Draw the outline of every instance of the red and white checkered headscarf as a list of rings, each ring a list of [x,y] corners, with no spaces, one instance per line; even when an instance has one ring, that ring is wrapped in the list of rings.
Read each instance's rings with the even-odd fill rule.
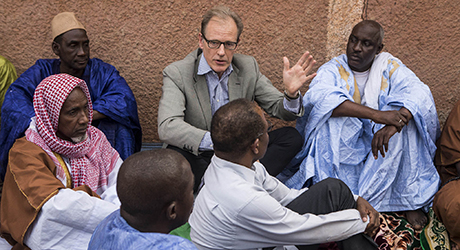
[[[37,87],[34,94],[33,101],[36,119],[36,130],[30,128],[26,130],[26,139],[41,147],[52,159],[56,166],[56,177],[61,181],[65,180],[65,171],[53,153],[53,151],[70,159],[73,187],[77,187],[83,185],[87,185],[95,192],[99,189],[105,190],[107,183],[107,177],[113,169],[119,157],[118,153],[110,144],[103,133],[98,129],[88,124],[87,134],[87,138],[82,142],[75,144],[72,142],[64,140],[56,136],[61,108],[69,95],[74,88],[79,87],[85,94],[88,100],[89,124],[91,123],[93,110],[89,91],[84,80],[65,74],[57,74],[45,78]]]

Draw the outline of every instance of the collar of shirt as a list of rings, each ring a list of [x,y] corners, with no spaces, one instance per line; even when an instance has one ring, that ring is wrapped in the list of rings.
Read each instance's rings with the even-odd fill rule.
[[[231,64],[225,71],[220,79],[217,73],[213,71],[207,62],[203,55],[199,62],[197,75],[205,75],[209,94],[212,114],[214,114],[217,109],[229,102],[228,85],[228,76],[233,72],[233,68]]]
[[[198,70],[197,75],[205,75],[209,73],[214,73],[217,77],[218,79],[217,73],[214,72],[207,62],[204,56],[201,56],[198,67]],[[223,74],[222,77],[223,78],[233,72],[233,68],[231,63],[230,65]]]
[[[245,180],[249,182],[254,183],[255,178],[257,173],[257,169],[255,165],[259,163],[255,163],[250,167],[252,168],[248,168],[242,165],[231,162],[218,157],[214,154],[212,161],[214,161],[213,167],[220,168],[225,168],[226,170],[231,169],[231,173],[232,172],[236,174]]]

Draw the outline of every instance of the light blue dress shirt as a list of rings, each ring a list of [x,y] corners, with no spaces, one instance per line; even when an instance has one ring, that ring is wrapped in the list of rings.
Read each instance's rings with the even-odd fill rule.
[[[197,250],[197,248],[188,240],[178,236],[160,233],[146,233],[138,231],[132,227],[121,217],[119,208],[104,219],[96,228],[89,244],[88,250],[106,249],[117,250],[139,249],[160,250]]]
[[[233,68],[231,64],[224,72],[221,78],[219,78],[218,73],[214,72],[207,62],[204,56],[202,56],[199,63],[197,75],[205,75],[210,97],[212,115],[222,106],[229,102],[228,83],[229,75],[233,72]],[[283,103],[285,109],[293,113],[298,114],[300,111],[300,107],[302,103],[302,97],[295,99],[290,101],[284,98]],[[204,135],[199,148],[200,151],[213,150],[213,146],[209,130]]]

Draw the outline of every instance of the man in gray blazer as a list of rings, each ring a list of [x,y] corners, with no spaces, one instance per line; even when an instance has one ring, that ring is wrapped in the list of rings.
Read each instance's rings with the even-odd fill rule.
[[[290,69],[288,58],[284,57],[284,68],[283,72],[284,94],[277,90],[267,78],[260,73],[257,62],[253,57],[235,53],[243,27],[241,19],[235,12],[224,6],[216,6],[205,13],[201,25],[201,32],[199,36],[199,48],[188,55],[183,60],[172,63],[163,70],[163,91],[159,106],[158,117],[158,131],[160,139],[172,148],[185,156],[190,163],[195,176],[195,192],[213,154],[213,147],[209,131],[212,116],[217,109],[230,101],[240,98],[244,98],[254,101],[270,115],[290,122],[303,115],[303,108],[301,95],[299,89],[317,73],[308,75],[316,61],[306,51],[296,64]],[[261,160],[271,175],[277,176],[302,147],[302,139],[299,133],[292,127],[285,127],[270,132],[270,140],[266,156]]]

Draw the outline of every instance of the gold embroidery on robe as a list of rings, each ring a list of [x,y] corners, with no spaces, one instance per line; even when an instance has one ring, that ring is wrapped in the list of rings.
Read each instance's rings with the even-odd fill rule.
[[[354,86],[355,92],[354,90],[353,98],[356,103],[361,104],[361,97],[358,86],[356,80],[356,78],[354,78]]]
[[[391,63],[393,67],[390,71],[389,73],[389,77],[390,79],[392,75],[400,65],[394,60],[389,59],[388,62],[390,65]],[[383,77],[385,76],[382,76],[381,86],[381,90],[385,91],[385,90],[388,86],[388,80]]]
[[[350,73],[346,71],[346,70],[341,64],[339,67],[338,65],[339,74],[340,74],[342,79],[344,79],[347,85],[346,86],[348,92],[350,89],[350,87],[348,83],[348,78],[349,80]],[[356,80],[355,78],[354,81],[354,88],[353,99],[356,103],[361,104],[361,95],[360,95]]]
[[[389,64],[391,63],[393,65],[393,69],[391,69],[389,74],[389,78],[391,78],[392,75],[397,68],[399,68],[400,65],[394,60],[389,59]]]
[[[347,91],[349,91],[350,87],[348,83],[348,80],[350,73],[346,71],[342,65],[340,65],[339,67],[338,65],[339,74],[340,74],[342,79],[344,79],[347,84],[346,87],[347,87]]]
[[[384,76],[382,76],[381,86],[381,90],[385,91],[385,90],[388,86],[387,79],[384,78]]]

